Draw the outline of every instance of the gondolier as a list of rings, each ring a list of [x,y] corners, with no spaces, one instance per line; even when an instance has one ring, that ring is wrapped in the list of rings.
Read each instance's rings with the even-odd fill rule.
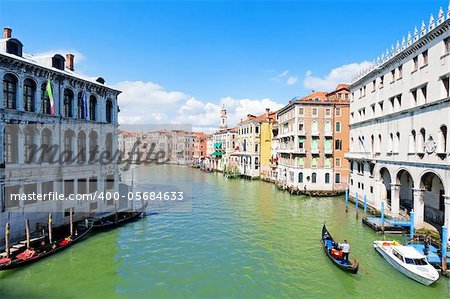
[[[350,246],[347,242],[347,240],[344,240],[344,242],[339,244],[339,246],[342,250],[343,254],[343,259],[347,261],[347,262],[349,261],[348,257],[350,252]]]

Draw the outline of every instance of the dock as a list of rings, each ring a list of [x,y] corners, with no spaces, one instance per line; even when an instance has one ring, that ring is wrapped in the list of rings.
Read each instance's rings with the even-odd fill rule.
[[[384,226],[383,223],[382,218],[376,217],[366,217],[362,219],[363,223],[370,227],[377,232],[382,232],[382,231],[393,234],[409,233],[410,229],[411,221],[404,219],[392,219],[384,218]]]
[[[439,249],[433,245],[429,245],[429,250],[428,255],[426,255],[428,262],[433,266],[438,269],[441,269],[442,264],[441,259],[441,254],[440,249]],[[415,248],[417,251],[425,255],[424,246],[425,248],[424,244],[418,243],[414,243],[410,244],[407,244],[406,246]],[[447,270],[450,266],[450,252],[447,252],[447,257],[446,261],[447,265]]]

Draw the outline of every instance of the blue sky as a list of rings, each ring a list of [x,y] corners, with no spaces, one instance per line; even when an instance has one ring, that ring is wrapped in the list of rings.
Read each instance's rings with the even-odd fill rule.
[[[258,113],[264,109],[263,103],[275,109],[295,96],[305,95],[313,89],[325,89],[332,85],[333,80],[345,79],[357,65],[346,69],[342,76],[339,67],[374,59],[409,31],[420,25],[423,18],[427,24],[431,12],[436,17],[440,5],[447,11],[448,2],[444,1],[244,1],[82,1],[75,2],[7,1],[1,0],[0,5],[0,25],[13,27],[13,35],[21,40],[27,53],[39,53],[64,50],[80,53],[75,59],[76,71],[93,76],[100,75],[110,84],[127,89],[120,100],[127,122],[189,122],[202,127],[215,126],[213,114],[222,103],[230,105],[232,122],[251,112]],[[148,116],[130,117],[143,111],[144,106]],[[336,67],[335,77],[328,75]]]

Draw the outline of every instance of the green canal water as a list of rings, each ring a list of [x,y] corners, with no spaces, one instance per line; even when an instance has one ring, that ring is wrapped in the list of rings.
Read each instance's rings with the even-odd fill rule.
[[[355,207],[350,207],[346,215],[343,198],[313,198],[294,196],[278,191],[272,184],[259,181],[228,180],[219,174],[206,174],[194,169],[166,165],[151,168],[141,167],[135,173],[138,183],[157,182],[166,184],[187,183],[192,186],[193,201],[192,212],[159,213],[112,231],[95,235],[67,251],[23,269],[19,269],[0,273],[0,298],[214,298],[297,298],[301,297],[328,298],[356,297],[365,298],[450,298],[450,279],[442,278],[431,287],[423,286],[409,279],[390,267],[372,247],[372,241],[381,238],[355,218]],[[325,222],[336,240],[345,238],[352,244],[352,252],[360,261],[362,267],[357,275],[350,275],[339,270],[330,262],[321,249],[320,240],[321,226]]]

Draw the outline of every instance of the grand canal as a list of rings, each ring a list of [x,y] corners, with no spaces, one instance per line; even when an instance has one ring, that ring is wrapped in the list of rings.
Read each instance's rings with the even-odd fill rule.
[[[449,298],[450,280],[442,277],[434,286],[425,287],[407,278],[389,266],[372,248],[372,241],[381,237],[362,225],[360,220],[356,220],[353,206],[346,215],[343,198],[310,198],[290,195],[277,190],[273,184],[258,181],[228,180],[219,174],[206,174],[194,169],[166,165],[153,167],[141,167],[136,170],[139,185],[148,182],[167,184],[176,184],[180,182],[191,185],[193,197],[192,212],[177,212],[159,213],[115,230],[95,235],[67,251],[26,268],[0,273],[0,298],[18,297],[35,298],[203,298],[307,297],[346,297],[393,298],[404,297]],[[352,253],[359,259],[362,266],[358,275],[349,275],[336,268],[325,256],[320,245],[320,232],[324,221],[337,240],[345,238],[352,244]]]

